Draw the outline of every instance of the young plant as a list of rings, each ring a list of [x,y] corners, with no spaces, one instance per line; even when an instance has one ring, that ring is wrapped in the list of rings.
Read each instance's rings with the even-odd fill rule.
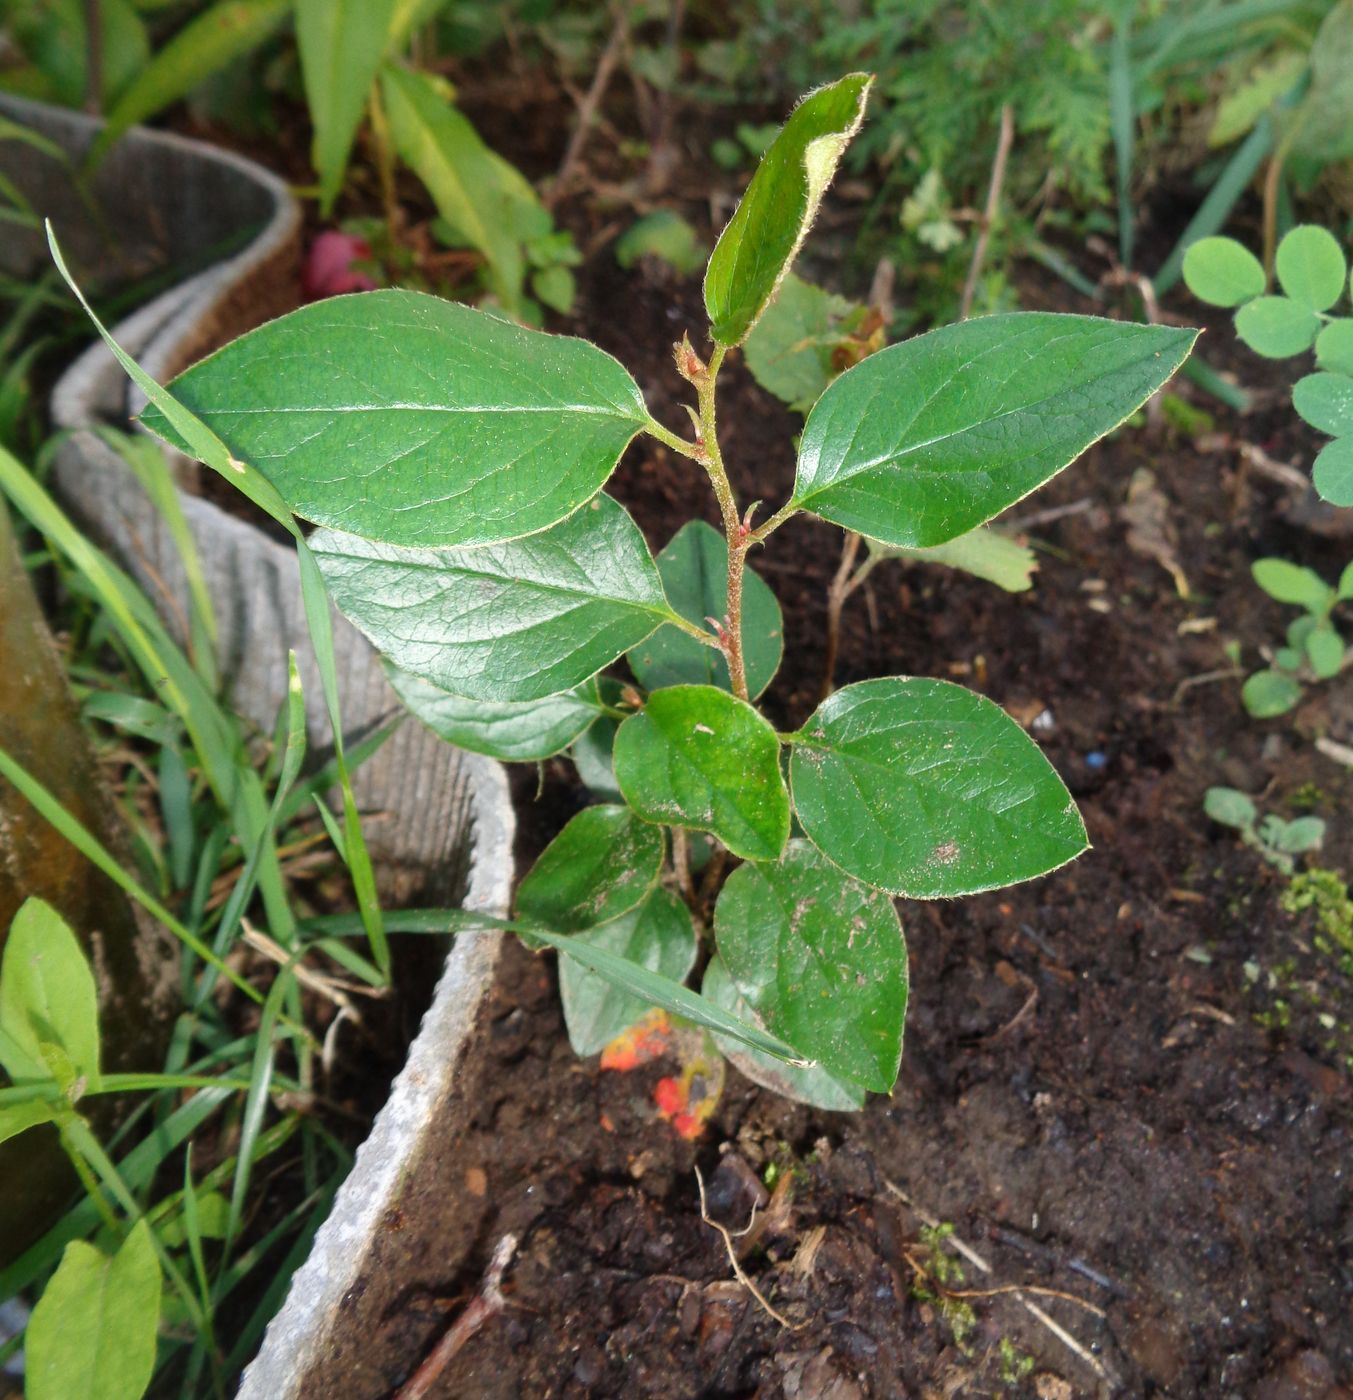
[[[1270,295],[1265,270],[1259,259],[1236,240],[1220,236],[1204,238],[1191,245],[1182,262],[1185,282],[1198,299],[1220,307],[1236,308],[1235,327],[1238,337],[1256,353],[1271,359],[1285,359],[1315,350],[1317,370],[1298,380],[1293,390],[1293,407],[1308,424],[1333,438],[1317,455],[1312,470],[1313,484],[1322,498],[1337,506],[1353,506],[1353,315],[1334,312],[1350,296],[1350,273],[1341,245],[1329,231],[1310,224],[1293,228],[1278,245],[1275,266],[1281,295]]]
[[[949,898],[1044,875],[1086,849],[1086,830],[1066,789],[1035,743],[994,702],[948,682],[907,675],[866,681],[835,692],[793,733],[778,732],[753,703],[773,677],[783,647],[778,606],[747,560],[803,511],[900,549],[931,548],[964,536],[1048,480],[1140,406],[1187,358],[1195,332],[1050,313],[1008,314],[946,327],[871,355],[833,381],[808,413],[789,497],[764,519],[737,499],[722,456],[715,408],[720,371],[774,301],[864,108],[871,78],[855,73],[806,96],[771,145],[709,260],[704,289],[711,347],[704,358],[682,337],[675,368],[694,390],[692,438],[654,421],[633,378],[611,357],[583,340],[541,334],[416,292],[368,292],[312,305],[250,333],[182,374],[144,420],[171,443],[197,442],[213,466],[293,524],[292,513],[321,526],[303,543],[337,607],[379,648],[408,707],[450,741],[520,762],[562,753],[600,719],[615,723],[612,766],[619,800],[586,808],[567,825],[520,884],[514,930],[565,952],[589,975],[565,979],[569,1025],[626,1023],[654,1004],[704,1026],[749,1075],[810,1101],[852,1107],[896,1082],[908,988],[906,949],[893,897]],[[710,479],[724,533],[687,525],[655,560],[627,512],[601,489],[636,434],[648,433]],[[713,847],[699,891],[690,872],[694,832]],[[704,952],[702,995],[680,985]],[[633,683],[600,674],[627,656]]]
[[[1204,810],[1211,820],[1240,832],[1242,841],[1258,850],[1263,857],[1285,875],[1292,875],[1294,868],[1293,857],[1318,849],[1324,840],[1325,824],[1320,817],[1304,816],[1288,820],[1271,813],[1260,817],[1253,801],[1245,794],[1234,788],[1218,786],[1207,789],[1204,800]]]
[[[1331,586],[1310,569],[1279,558],[1258,559],[1252,567],[1253,578],[1262,590],[1277,601],[1302,608],[1304,613],[1287,626],[1285,645],[1274,650],[1270,666],[1249,676],[1241,692],[1246,711],[1256,718],[1270,718],[1289,712],[1301,699],[1304,682],[1330,679],[1344,668],[1347,652],[1344,640],[1331,618],[1336,605],[1353,597],[1353,564],[1345,569],[1336,588]]]

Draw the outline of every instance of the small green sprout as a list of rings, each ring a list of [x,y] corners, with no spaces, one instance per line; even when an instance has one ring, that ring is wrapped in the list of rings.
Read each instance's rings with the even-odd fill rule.
[[[1324,840],[1325,822],[1320,817],[1304,816],[1288,820],[1271,813],[1260,817],[1254,802],[1245,794],[1232,787],[1210,787],[1205,794],[1204,808],[1208,817],[1219,824],[1238,830],[1244,843],[1255,848],[1270,863],[1285,874],[1292,875],[1294,868],[1293,857],[1319,848]]]

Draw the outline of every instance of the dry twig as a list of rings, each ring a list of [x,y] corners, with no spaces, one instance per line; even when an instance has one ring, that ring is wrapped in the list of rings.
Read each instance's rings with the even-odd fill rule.
[[[717,1231],[723,1239],[730,1264],[736,1278],[750,1293],[764,1311],[785,1329],[793,1331],[800,1329],[804,1324],[794,1324],[772,1306],[741,1267],[732,1241],[749,1233],[756,1224],[757,1208],[753,1203],[749,1224],[736,1234],[708,1215],[705,1187],[698,1165],[694,1169],[698,1186],[702,1221]]]
[[[997,148],[993,163],[987,198],[960,303],[958,320],[966,320],[970,313],[976,290],[977,283],[985,257],[991,230],[997,214],[1008,158],[1014,135],[1013,107],[1007,103],[1002,107]]]

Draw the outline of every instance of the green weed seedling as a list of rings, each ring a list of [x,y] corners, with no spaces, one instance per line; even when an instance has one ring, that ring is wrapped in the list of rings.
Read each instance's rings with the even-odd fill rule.
[[[1204,810],[1211,820],[1239,831],[1245,844],[1252,846],[1269,862],[1284,874],[1291,875],[1294,869],[1294,857],[1318,849],[1324,840],[1325,824],[1322,818],[1307,815],[1288,820],[1271,813],[1261,818],[1253,801],[1245,794],[1234,788],[1218,786],[1207,789],[1204,800]]]
[[[1337,586],[1331,586],[1310,569],[1274,557],[1256,561],[1251,570],[1256,583],[1273,599],[1304,610],[1286,629],[1285,644],[1274,651],[1270,667],[1250,675],[1241,691],[1246,710],[1255,718],[1270,718],[1289,712],[1301,699],[1304,682],[1330,679],[1343,669],[1347,653],[1346,642],[1331,618],[1336,605],[1353,597],[1353,564],[1345,569]]]
[[[146,426],[175,444],[192,437],[216,468],[293,524],[296,515],[321,527],[299,544],[338,608],[375,643],[406,705],[446,740],[510,761],[538,761],[567,751],[595,725],[614,726],[611,760],[617,798],[576,814],[522,880],[510,929],[567,954],[563,1007],[576,1047],[600,1024],[623,1028],[655,1005],[709,1030],[719,1048],[757,1080],[816,1104],[849,1109],[895,1084],[908,989],[907,953],[893,897],[950,898],[1037,877],[1078,856],[1088,844],[1074,801],[1036,744],[991,700],[943,680],[898,675],[850,685],[829,696],[798,730],[781,733],[756,706],[782,658],[782,618],[772,593],[747,562],[802,512],[900,549],[931,548],[963,537],[1044,483],[1122,422],[1181,366],[1196,335],[1188,330],[1050,313],[1006,314],[945,327],[875,353],[835,378],[808,411],[790,494],[768,515],[738,501],[723,460],[715,411],[719,372],[773,303],[864,109],[871,78],[854,73],[805,97],[772,143],[709,260],[704,286],[710,348],[703,356],[683,336],[675,369],[694,391],[689,438],[655,421],[627,370],[588,341],[539,333],[420,293],[387,289],[306,306],[243,337],[182,374],[145,415]],[[655,559],[623,506],[602,491],[628,443],[643,432],[710,479],[724,530],[687,522]],[[714,851],[697,890],[688,859],[692,832],[710,837]],[[631,679],[601,674],[625,657]],[[701,992],[683,986],[699,960]],[[439,925],[487,926],[467,914]]]
[[[1281,294],[1269,294],[1268,280],[1260,260],[1235,239],[1219,236],[1200,239],[1189,248],[1182,263],[1185,282],[1196,297],[1213,305],[1235,309],[1236,335],[1255,352],[1269,359],[1286,359],[1314,350],[1317,369],[1296,382],[1292,400],[1297,413],[1311,426],[1333,438],[1316,456],[1312,471],[1313,484],[1322,498],[1337,506],[1353,506],[1353,315],[1349,314],[1350,274],[1343,249],[1332,233],[1314,225],[1302,225],[1292,229],[1279,243],[1274,264]]]

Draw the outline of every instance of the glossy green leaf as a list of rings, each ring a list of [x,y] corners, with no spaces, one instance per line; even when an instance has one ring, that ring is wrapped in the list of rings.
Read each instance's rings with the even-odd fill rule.
[[[1262,296],[1241,307],[1235,318],[1235,328],[1240,339],[1256,353],[1269,358],[1286,358],[1309,350],[1321,324],[1315,312],[1284,296]]]
[[[1312,158],[1322,164],[1329,164],[1353,155],[1353,37],[1353,0],[1337,0],[1322,22],[1310,50],[1311,84],[1297,114],[1292,139],[1292,148],[1295,154]]]
[[[1345,258],[1338,242],[1328,230],[1314,225],[1299,225],[1286,234],[1279,244],[1274,262],[1279,284],[1286,295],[1297,304],[1319,312],[1327,311],[1342,295],[1348,273]]]
[[[1210,304],[1223,307],[1235,307],[1263,294],[1267,286],[1262,263],[1237,240],[1221,236],[1201,238],[1189,246],[1183,261],[1183,277],[1188,288],[1198,298]]]
[[[621,720],[602,714],[575,741],[568,753],[578,771],[579,778],[595,797],[602,800],[620,802],[621,796],[614,776],[613,759],[614,738]],[[612,676],[600,676],[594,679],[601,698],[608,706],[619,707],[627,688]]]
[[[795,809],[808,838],[843,870],[880,889],[915,898],[951,897],[996,888],[1047,873],[1081,854],[1088,846],[1084,825],[1062,781],[1038,747],[1006,713],[986,698],[948,682],[919,678],[887,678],[850,685],[831,696],[804,725],[792,750],[791,781]]]
[[[295,0],[295,28],[307,105],[314,133],[311,159],[320,176],[320,213],[326,218],[341,187],[356,131],[364,113],[370,87],[379,67],[396,6],[396,0]]]
[[[1333,590],[1312,570],[1280,558],[1264,558],[1252,564],[1252,575],[1261,589],[1277,601],[1317,611],[1327,608],[1333,599]]]
[[[1326,445],[1316,457],[1312,470],[1313,483],[1320,496],[1331,504],[1341,507],[1353,507],[1353,434],[1333,440]]]
[[[709,618],[723,619],[727,612],[727,544],[723,535],[704,521],[687,521],[656,558],[667,599],[678,614],[698,626],[707,626]],[[708,684],[731,690],[726,657],[671,625],[663,627],[628,654],[629,664],[640,684],[651,690],[678,684]],[[748,690],[753,699],[763,693],[778,669],[783,651],[783,617],[774,593],[750,567],[743,576],[743,651]]]
[[[820,1066],[799,1067],[754,1050],[728,1037],[716,1033],[713,1038],[719,1050],[738,1070],[755,1083],[787,1098],[832,1111],[857,1111],[865,1105],[867,1091],[861,1086],[836,1077]],[[743,1021],[756,1025],[765,1024],[733,983],[720,957],[716,955],[708,963],[700,991],[705,999]]]
[[[860,124],[872,77],[853,73],[804,97],[763,157],[744,196],[711,255],[704,286],[705,303],[715,341],[727,346],[740,345],[775,294],[816,215],[823,194],[833,176],[841,155]]]
[[[1207,788],[1204,799],[1204,811],[1213,822],[1233,828],[1243,830],[1253,825],[1257,817],[1257,811],[1254,803],[1247,795],[1237,789],[1221,786]]]
[[[564,751],[596,720],[601,710],[594,680],[562,693],[527,702],[494,702],[462,698],[387,664],[387,676],[396,692],[415,717],[449,744],[507,762],[537,762]]]
[[[112,1258],[84,1241],[72,1240],[34,1310],[25,1333],[25,1394],[32,1400],[141,1400],[154,1370],[160,1313],[161,1272],[145,1219],[138,1220]]]
[[[622,805],[596,805],[579,812],[549,844],[518,887],[517,902],[518,918],[560,935],[574,933],[613,921],[640,904],[657,883],[665,848],[662,830],[641,820]]]
[[[97,996],[93,975],[76,937],[60,914],[48,902],[33,896],[22,905],[12,921],[0,964],[0,1030],[5,1031],[3,1066],[12,1079],[56,1077],[66,1089],[75,1077],[83,1077],[91,1087],[99,1077],[99,1033]]]
[[[1327,323],[1318,334],[1315,343],[1317,364],[1322,369],[1347,375],[1353,375],[1353,318],[1341,318]]]
[[[1322,432],[1337,436],[1353,432],[1353,378],[1346,374],[1321,371],[1302,377],[1293,388],[1293,404],[1300,416],[1308,423]]]
[[[1189,353],[1196,332],[1047,313],[1010,313],[950,325],[873,354],[834,381],[811,410],[801,441],[793,504],[890,545],[930,548],[975,528],[1035,489],[1126,418],[1172,375]]]
[[[558,522],[596,494],[647,415],[636,384],[614,359],[585,341],[526,330],[492,315],[417,292],[389,290],[338,297],[310,305],[252,331],[194,366],[173,382],[171,392],[221,438],[235,456],[249,462],[270,480],[296,513],[316,523],[396,544],[429,547],[491,543],[536,532]],[[153,431],[174,440],[158,410],[150,409],[143,420]]]
[[[884,558],[895,558],[942,565],[965,572],[1010,592],[1026,591],[1032,587],[1033,575],[1039,566],[1032,550],[994,529],[979,527],[944,544],[926,549],[907,549],[890,546],[874,540],[866,540],[871,554]]]
[[[42,1099],[38,1098],[23,1102],[0,1104],[0,1144],[32,1127],[53,1121],[52,1105]],[[0,1057],[0,1063],[6,1062]]]
[[[602,948],[635,964],[678,982],[684,981],[694,965],[698,946],[690,912],[680,898],[659,887],[636,909],[607,924],[573,935],[595,948]],[[577,1055],[595,1055],[648,1012],[651,1004],[615,986],[573,959],[561,958],[559,965],[560,992],[570,1044]]]
[[[761,385],[793,409],[806,415],[837,373],[831,354],[840,341],[842,323],[859,305],[789,273],[776,297],[745,341],[746,366]]]
[[[1314,674],[1321,679],[1329,679],[1338,674],[1343,665],[1345,650],[1342,638],[1332,627],[1322,626],[1312,630],[1305,642],[1305,652]]]
[[[129,127],[151,118],[201,85],[206,79],[264,42],[292,11],[292,0],[219,0],[180,28],[153,56],[134,82],[126,87],[109,114],[107,123],[91,150],[90,161],[94,164]]]
[[[1254,718],[1271,718],[1289,712],[1301,699],[1301,685],[1294,678],[1275,670],[1262,670],[1250,676],[1242,688],[1242,701],[1247,712]]]
[[[638,815],[653,823],[708,831],[736,855],[751,860],[776,860],[789,837],[789,802],[780,767],[780,745],[774,729],[753,707],[722,690],[708,686],[678,686],[653,692],[643,709],[620,725],[614,744],[614,772],[622,794]]]
[[[817,1061],[830,1074],[875,1091],[887,1092],[893,1087],[900,1063],[908,988],[906,946],[892,899],[847,877],[809,843],[795,839],[777,864],[745,864],[734,871],[723,887],[714,912],[717,951],[737,989],[769,1029]]]
[[[459,549],[410,549],[332,531],[317,531],[309,541],[335,604],[394,665],[458,696],[489,701],[535,701],[581,684],[672,615],[664,599],[656,568],[636,525],[610,497],[602,496],[549,531],[501,544]]]

